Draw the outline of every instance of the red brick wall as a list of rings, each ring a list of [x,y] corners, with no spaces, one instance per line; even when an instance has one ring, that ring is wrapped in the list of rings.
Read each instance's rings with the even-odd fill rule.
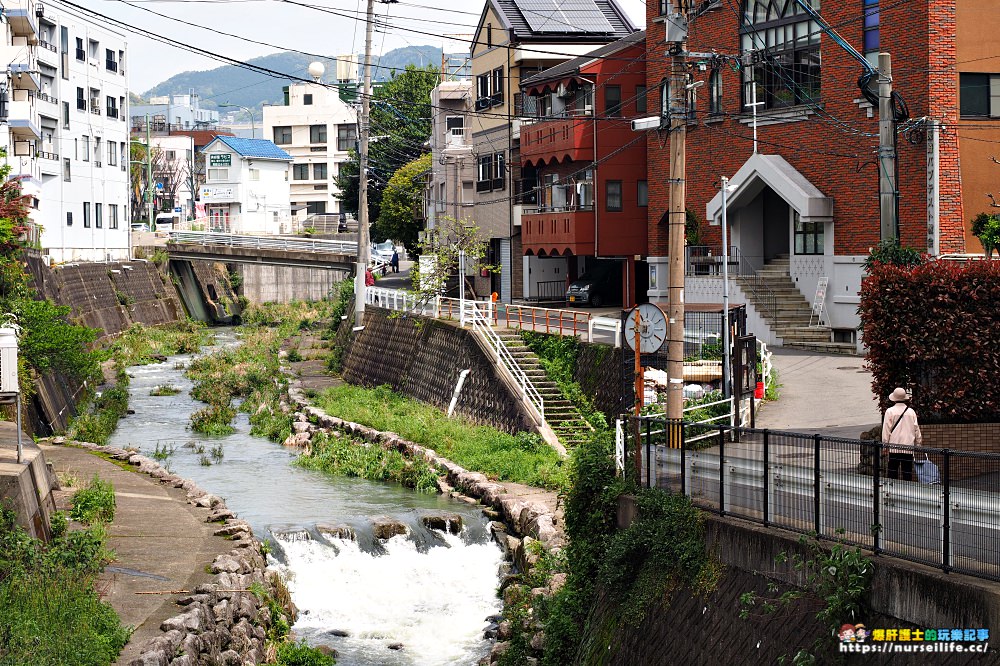
[[[822,72],[820,109],[806,120],[758,127],[760,153],[779,154],[827,196],[834,199],[835,254],[842,255],[865,254],[880,238],[877,162],[878,128],[877,108],[873,119],[853,101],[861,97],[856,83],[863,67],[827,35],[821,37]],[[893,55],[894,87],[908,104],[911,119],[929,115],[947,120],[956,117],[957,94],[953,71],[946,68],[954,59],[954,1],[923,2],[886,3],[881,14],[881,48]],[[706,124],[708,85],[699,90],[697,125],[690,125],[687,135],[686,206],[704,220],[706,203],[716,194],[720,175],[732,176],[752,154],[752,128],[733,117],[742,112],[740,74],[727,66],[722,69],[724,119]],[[903,244],[926,249],[926,145],[921,141],[915,145],[900,137],[900,224]],[[651,132],[647,138],[650,188],[649,229],[649,256],[667,254],[666,226],[658,223],[668,207],[669,140],[665,132]],[[941,252],[964,248],[957,140],[945,133],[941,146]],[[726,0],[719,8],[691,21],[688,50],[737,54],[739,50],[739,3]],[[862,2],[823,3],[822,15],[849,42],[859,49],[862,43]],[[669,74],[670,58],[652,53],[647,68],[647,84],[653,92]],[[655,21],[658,3],[647,3],[648,44],[664,44],[663,22]],[[718,227],[706,227],[709,242],[719,242]],[[693,78],[707,80],[709,72],[692,68]],[[934,43],[934,54],[929,53],[928,42]]]

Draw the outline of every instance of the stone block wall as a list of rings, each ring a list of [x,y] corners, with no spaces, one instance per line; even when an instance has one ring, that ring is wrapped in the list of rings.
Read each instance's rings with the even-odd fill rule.
[[[470,369],[456,406],[457,412],[479,423],[487,424],[508,432],[530,430],[530,419],[521,411],[517,397],[511,395],[494,367],[473,338],[471,332],[460,328],[455,324],[418,317],[398,315],[369,305],[365,310],[364,329],[354,334],[343,355],[342,377],[350,383],[370,387],[388,384],[393,390],[443,409],[448,408],[461,371]],[[352,324],[348,319],[341,325],[341,331]]]
[[[585,394],[592,398],[597,409],[604,413],[610,424],[614,418],[622,412],[621,398],[623,382],[622,373],[622,350],[605,344],[593,343],[581,343],[577,360],[577,365],[574,378],[581,386]]]

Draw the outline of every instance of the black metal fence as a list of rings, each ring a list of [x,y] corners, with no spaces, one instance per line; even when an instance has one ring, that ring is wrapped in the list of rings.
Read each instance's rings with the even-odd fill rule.
[[[638,475],[642,485],[687,494],[700,508],[798,532],[839,539],[873,551],[972,576],[1000,581],[1000,454],[886,445],[880,442],[828,437],[792,432],[689,424],[658,417],[624,417],[619,453],[625,470]]]

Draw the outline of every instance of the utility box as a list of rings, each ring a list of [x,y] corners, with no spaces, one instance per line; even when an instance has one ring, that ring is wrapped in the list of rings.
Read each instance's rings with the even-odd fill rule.
[[[18,343],[16,331],[12,328],[0,328],[0,394],[14,394],[19,392],[18,375]]]
[[[686,16],[682,14],[669,14],[664,20],[665,34],[665,43],[680,43],[686,41],[688,36],[688,20]]]

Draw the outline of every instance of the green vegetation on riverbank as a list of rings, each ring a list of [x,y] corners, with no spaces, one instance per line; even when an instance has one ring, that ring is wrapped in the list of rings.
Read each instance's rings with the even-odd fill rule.
[[[96,577],[114,555],[106,548],[107,537],[103,521],[110,520],[114,513],[114,490],[96,480],[74,496],[74,517],[79,516],[90,527],[70,532],[65,514],[56,514],[52,521],[52,539],[46,543],[32,537],[16,523],[16,513],[6,508],[0,508],[0,608],[4,617],[0,624],[0,666],[27,664],[50,666],[69,664],[81,666],[103,666],[114,661],[130,635],[131,629],[123,626],[112,608],[102,600],[95,587]]]
[[[481,472],[502,481],[510,481],[552,489],[564,489],[568,482],[566,470],[558,454],[535,435],[527,433],[511,435],[487,426],[475,425],[461,418],[448,418],[444,412],[434,407],[397,394],[385,386],[372,389],[349,385],[328,388],[312,401],[329,414],[383,431],[395,432],[403,438],[431,449],[469,470]]]
[[[436,492],[438,475],[427,461],[421,458],[409,459],[398,451],[386,449],[376,444],[368,445],[348,439],[319,432],[312,437],[310,454],[298,457],[297,462],[301,466],[334,474],[376,481],[391,481],[419,491]]]

